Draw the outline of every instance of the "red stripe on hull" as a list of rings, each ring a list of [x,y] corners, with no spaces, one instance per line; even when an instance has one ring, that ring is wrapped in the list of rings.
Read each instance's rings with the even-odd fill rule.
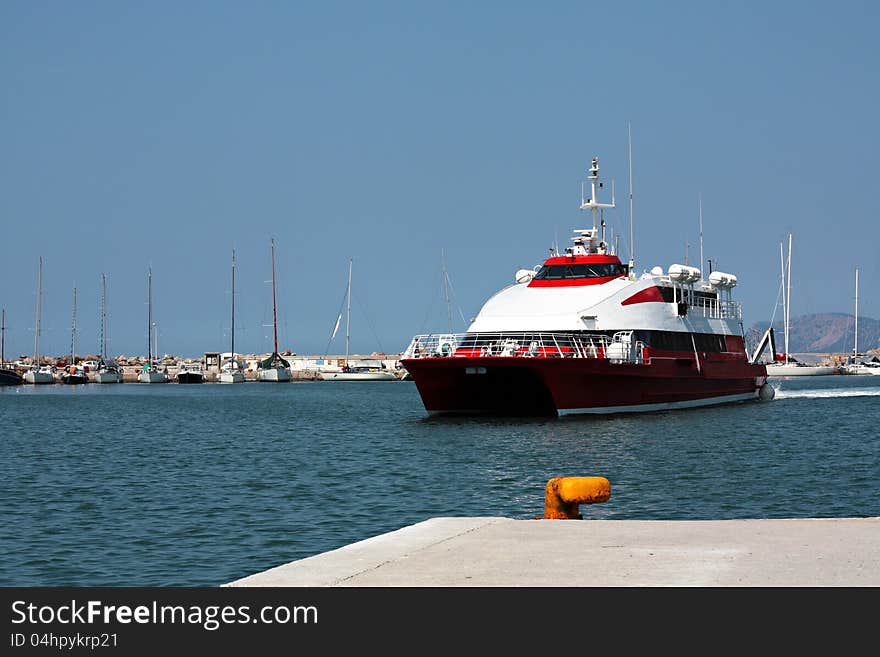
[[[673,404],[753,394],[766,382],[766,368],[762,365],[752,365],[743,360],[701,360],[699,367],[692,356],[688,358],[653,359],[649,365],[614,364],[604,359],[513,358],[509,357],[405,359],[402,364],[413,377],[427,412],[497,413],[519,415],[552,415],[565,411]]]

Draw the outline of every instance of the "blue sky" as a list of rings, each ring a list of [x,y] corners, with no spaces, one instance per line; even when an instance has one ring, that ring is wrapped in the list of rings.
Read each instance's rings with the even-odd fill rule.
[[[562,243],[590,218],[578,211],[579,187],[591,157],[598,154],[605,181],[615,180],[619,208],[605,215],[628,259],[627,124],[632,125],[636,268],[683,262],[688,241],[691,265],[699,259],[698,197],[702,195],[705,256],[739,278],[746,325],[770,318],[778,295],[779,243],[794,233],[792,314],[853,311],[855,267],[860,267],[860,316],[880,317],[880,231],[874,195],[879,160],[877,4],[866,2],[617,3],[207,2],[9,2],[0,3],[0,241],[4,258],[0,302],[7,312],[7,355],[32,352],[37,259],[44,256],[43,353],[69,352],[72,288],[78,287],[79,351],[97,350],[101,272],[108,273],[112,354],[146,352],[146,275],[152,265],[160,352],[191,355],[229,347],[230,249],[238,254],[236,342],[245,351],[271,350],[270,238],[276,239],[280,344],[302,354],[324,354],[345,291],[349,257],[353,257],[352,352],[401,351],[414,333],[446,329],[441,283],[442,251],[453,287],[458,332],[494,291],[513,282],[515,270],[540,264],[555,239]],[[344,352],[343,329],[329,351]]]

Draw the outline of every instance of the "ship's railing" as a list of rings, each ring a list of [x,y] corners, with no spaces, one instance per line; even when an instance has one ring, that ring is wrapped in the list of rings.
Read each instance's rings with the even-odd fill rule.
[[[696,298],[688,306],[688,313],[701,316],[708,318],[723,319],[731,319],[742,320],[742,315],[741,303],[734,301],[723,301],[711,299]]]
[[[512,332],[494,333],[428,334],[415,336],[403,354],[404,359],[448,357],[454,358],[495,357],[534,358],[583,358],[606,359],[616,363],[645,363],[646,351],[644,343],[633,339],[632,331],[620,331],[612,336],[576,333]]]

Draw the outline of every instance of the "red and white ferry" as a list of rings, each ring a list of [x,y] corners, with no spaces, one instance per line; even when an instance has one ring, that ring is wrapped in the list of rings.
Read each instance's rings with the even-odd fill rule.
[[[428,413],[490,413],[510,415],[554,415],[651,411],[772,398],[765,365],[746,352],[740,304],[731,298],[736,276],[714,270],[706,279],[698,268],[673,263],[665,273],[659,266],[639,276],[607,246],[599,210],[616,206],[598,202],[599,158],[593,158],[589,174],[591,197],[581,202],[581,209],[592,211],[593,228],[574,230],[573,245],[547,259],[539,270],[518,270],[515,284],[498,292],[487,301],[464,334],[436,334],[415,336],[400,361],[413,378]]]

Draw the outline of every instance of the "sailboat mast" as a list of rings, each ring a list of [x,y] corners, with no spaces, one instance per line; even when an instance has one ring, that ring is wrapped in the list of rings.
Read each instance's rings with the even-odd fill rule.
[[[273,305],[273,321],[274,343],[274,350],[273,354],[278,354],[277,325],[276,289],[275,276],[274,240],[272,238],[271,244],[272,281]]]
[[[76,312],[77,290],[75,286],[73,289],[73,302],[72,325],[71,359],[70,365],[75,365],[76,337],[77,324],[76,319]]]
[[[5,329],[6,331],[5,322],[5,307],[2,310],[2,320],[0,320],[0,366],[5,362]]]
[[[232,255],[232,293],[231,316],[231,358],[234,363],[235,360],[234,344],[235,328],[235,302],[234,304],[235,296],[235,251],[233,248]]]
[[[106,361],[107,353],[107,343],[106,320],[106,275],[102,272],[102,284],[101,307],[101,333],[100,337],[101,359]]]
[[[859,270],[857,267],[855,270],[855,311],[854,344],[854,357],[858,357],[858,296],[859,274]]]
[[[784,247],[782,242],[780,242],[780,260],[781,282],[780,284],[782,296],[783,324],[783,329],[785,336],[786,341],[787,339],[788,326],[787,313],[787,301],[786,288]],[[787,352],[787,346],[784,350]]]
[[[445,265],[445,252],[441,249],[441,258],[443,279],[445,300],[447,308],[448,326],[448,334],[453,334],[452,318],[452,314],[449,296],[448,285],[448,276]]]
[[[34,363],[35,367],[39,368],[39,344],[40,330],[41,308],[42,271],[42,256],[39,257],[38,272],[38,283],[36,308],[34,348]]]
[[[350,263],[348,283],[347,302],[346,333],[346,353],[345,360],[346,366],[348,366],[348,362],[350,350],[350,317],[351,297],[352,275],[353,258],[350,258]]]
[[[791,267],[792,245],[792,236],[790,233],[789,238],[788,258],[787,267],[787,288],[786,311],[785,315],[786,319],[785,340],[786,353],[785,360],[787,365],[789,361],[789,340],[790,318],[791,283]]]
[[[152,280],[151,267],[148,272],[148,363],[151,368],[153,363],[152,340],[152,333],[153,329],[152,316]]]

